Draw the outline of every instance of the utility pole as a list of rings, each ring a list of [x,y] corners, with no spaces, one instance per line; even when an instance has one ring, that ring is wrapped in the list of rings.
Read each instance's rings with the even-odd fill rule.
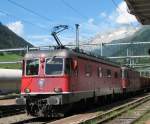
[[[75,24],[76,30],[76,50],[79,51],[79,24]]]
[[[103,43],[101,41],[101,56],[103,56]]]
[[[126,53],[127,51],[126,55],[127,53],[126,57],[127,55],[126,60],[127,65],[129,63],[130,65],[130,59],[128,58],[129,54],[128,47]]]
[[[26,49],[26,53],[30,52],[29,51],[29,46],[27,44]]]

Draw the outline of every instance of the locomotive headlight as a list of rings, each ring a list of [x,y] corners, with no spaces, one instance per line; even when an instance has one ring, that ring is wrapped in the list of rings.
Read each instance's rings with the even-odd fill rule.
[[[24,91],[26,93],[30,93],[32,91],[28,88],[25,88]]]

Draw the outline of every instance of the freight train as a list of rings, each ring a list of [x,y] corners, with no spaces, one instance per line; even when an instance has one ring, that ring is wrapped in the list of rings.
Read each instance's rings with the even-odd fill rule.
[[[144,77],[140,77],[140,73],[128,67],[123,67],[118,64],[105,59],[96,57],[83,53],[67,49],[58,49],[51,51],[31,51],[26,54],[23,61],[23,71],[21,89],[22,98],[17,99],[18,104],[26,104],[26,108],[28,113],[34,116],[45,116],[43,117],[53,116],[57,113],[65,111],[71,105],[80,101],[87,101],[91,99],[95,100],[101,98],[101,96],[113,96],[116,94],[121,95],[126,94],[148,90],[150,87],[150,78]]]
[[[22,97],[17,99],[16,102],[19,104],[25,104],[26,106],[27,113],[34,116],[52,117],[58,114],[66,113],[74,104],[79,103],[83,103],[85,104],[91,102],[102,102],[104,96],[106,98],[111,98],[115,96],[124,96],[128,94],[140,92],[144,91],[149,90],[150,86],[150,78],[146,77],[141,77],[139,72],[135,71],[135,70],[128,67],[124,67],[117,63],[115,63],[107,59],[100,57],[93,56],[80,51],[78,48],[73,50],[64,47],[61,43],[59,39],[56,34],[68,28],[69,27],[61,25],[54,27],[55,31],[51,32],[58,45],[55,49],[51,51],[29,51],[25,56],[23,60],[22,76],[21,91]]]

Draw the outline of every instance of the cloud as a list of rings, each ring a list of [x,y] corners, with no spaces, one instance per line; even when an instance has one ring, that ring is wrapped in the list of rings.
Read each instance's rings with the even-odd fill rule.
[[[36,35],[28,35],[27,37],[28,41],[30,41],[33,45],[37,46],[50,45],[52,44],[51,40],[52,42],[52,37],[49,35],[44,35],[38,34]]]
[[[131,23],[136,24],[138,23],[137,20],[134,15],[129,14],[127,5],[125,1],[124,1],[120,3],[119,3],[117,8],[113,11],[112,12],[112,13],[107,14],[104,12],[100,13],[100,16],[106,19],[108,19],[104,21],[110,22],[109,23],[112,25],[131,25]]]
[[[45,38],[50,38],[50,35],[29,35],[28,38],[36,40],[38,39],[39,40]]]
[[[91,41],[93,43],[99,43],[100,45],[101,42],[106,43],[108,43],[112,41],[113,40],[121,39],[126,37],[129,36],[130,36],[140,28],[134,28],[130,26],[131,27],[123,26],[125,27],[120,27],[116,29],[113,29],[109,31],[97,34]]]
[[[136,31],[136,28],[132,25],[130,24],[132,23],[136,25],[138,23],[136,19],[133,15],[129,14],[127,10],[127,6],[125,2],[122,2],[118,4],[118,8],[114,9],[112,12],[107,14],[105,11],[101,12],[98,17],[100,18],[90,18],[86,21],[81,23],[80,26],[80,37],[85,41],[84,39],[86,39],[87,42],[90,41],[96,37],[97,40],[93,41],[96,42],[109,42],[116,39],[123,38],[132,34]],[[89,39],[91,40],[88,40]]]
[[[137,22],[134,16],[129,14],[127,10],[127,7],[125,2],[122,2],[118,4],[118,8],[114,9],[115,10],[110,13],[107,13],[104,11],[100,13],[99,14],[96,18],[92,17],[85,21],[80,23],[80,28],[79,26],[80,32],[80,41],[81,43],[90,41],[92,37],[94,37],[93,40],[96,36],[97,41],[94,41],[95,43],[98,42],[98,43],[103,42],[109,42],[115,39],[123,38],[124,37],[131,34],[136,30],[132,27],[131,29],[131,25],[129,25],[132,21],[132,23]],[[56,45],[56,43],[53,38],[49,35],[44,35],[38,34],[40,35],[36,35],[28,36],[28,40],[32,42],[32,44],[37,45],[35,46],[44,45]],[[74,33],[75,35],[75,29],[73,34],[73,31],[72,31],[66,35],[65,33],[63,36],[61,32],[59,36],[59,37],[61,41],[63,44],[67,44],[70,43],[75,44],[75,38]],[[41,27],[46,28],[45,25],[41,24],[37,24]],[[81,22],[77,19],[76,18],[76,22]],[[69,19],[72,21],[74,21],[74,17],[73,20]],[[69,17],[67,18],[71,18],[73,17]]]
[[[122,1],[124,2],[121,2],[118,6],[118,8],[114,11],[116,12],[116,16],[115,19],[116,23],[123,24],[128,24],[132,23],[137,22],[136,18],[134,17],[136,16],[134,16],[130,14],[129,14],[127,10],[128,10],[126,3],[127,2]]]
[[[102,24],[96,24],[94,19],[92,18],[91,18],[85,22],[81,23],[80,26],[80,30],[81,34],[80,32],[81,36],[83,34],[87,36],[88,37],[89,35],[89,37],[94,35],[96,33],[100,31],[101,30],[100,26],[101,27],[100,25]]]
[[[22,36],[24,33],[24,26],[21,21],[18,21],[14,22],[7,24],[7,27],[14,32],[20,36]]]
[[[105,12],[101,12],[103,13],[100,13],[100,17],[107,17],[107,14]]]

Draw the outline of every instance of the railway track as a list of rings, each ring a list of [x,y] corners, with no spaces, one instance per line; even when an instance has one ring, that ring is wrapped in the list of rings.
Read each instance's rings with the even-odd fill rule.
[[[82,123],[86,124],[89,123],[87,124],[91,123],[92,124],[105,123],[119,116],[124,113],[125,113],[130,110],[138,107],[139,106],[141,107],[142,105],[145,109],[141,110],[143,109],[139,110],[141,109],[138,110],[141,111],[141,112],[146,109],[145,106],[145,103],[150,105],[150,95],[148,95],[139,99],[135,100],[134,101],[118,107],[114,109],[108,111],[101,114],[99,114],[94,117],[90,118],[86,120],[84,120],[80,122],[76,123],[77,124],[84,124]],[[138,115],[136,116],[129,117],[131,116],[131,115],[127,117],[128,116],[123,116],[119,119],[118,119],[113,122],[109,122],[109,124],[118,124],[116,123],[123,124],[130,124],[132,121],[132,123],[136,120],[141,116],[143,115],[143,113],[139,114],[140,113],[134,113]],[[150,108],[149,106],[146,107],[149,107]]]
[[[20,96],[20,94],[8,94],[6,95],[0,95],[0,100],[12,99],[16,98]]]
[[[17,114],[19,115],[14,115],[1,118],[0,119],[0,124],[2,124],[4,123],[2,122],[6,122],[3,124],[8,124],[12,123],[10,124],[19,124],[24,123],[29,124],[36,123],[40,124],[51,123],[59,121],[61,118],[50,118],[45,120],[44,118],[44,120],[41,118],[37,118],[29,116],[26,115],[28,114]],[[104,106],[106,107],[101,108],[102,110],[100,111],[104,111],[112,108],[113,107],[118,106],[118,105],[117,101],[116,103],[114,103],[110,105]],[[76,115],[76,113],[73,114],[75,115],[70,115],[70,116],[63,119],[67,122],[70,122],[65,119],[70,118],[71,118],[72,121],[72,117],[73,118],[80,115],[83,116],[85,116],[85,113],[83,113]],[[118,103],[123,104],[126,102],[129,102],[129,100],[125,100]],[[89,112],[91,113],[94,114],[92,113],[96,111],[97,110],[93,110]],[[76,121],[76,118],[75,119]]]
[[[18,114],[23,113],[25,113],[25,107],[20,105],[1,105],[0,108],[0,118],[4,117]]]
[[[132,124],[136,122],[142,117],[148,113],[150,112],[150,100],[144,102],[143,100],[143,104],[141,101],[141,105],[139,102],[140,105],[139,105],[134,108],[130,110],[129,110],[116,118],[112,120],[105,123],[106,124]]]
[[[47,124],[56,120],[61,119],[59,118],[46,118],[34,117],[30,116],[25,113],[26,114],[22,113],[24,114],[20,114],[7,117],[1,118],[0,119],[0,124]]]
[[[0,119],[0,124],[3,124],[2,122],[6,122],[4,124],[19,124],[23,123],[30,124],[34,123],[43,124],[71,124],[84,124],[88,123],[92,124],[101,123],[109,123],[108,121],[117,117],[123,113],[129,110],[130,109],[135,108],[138,106],[143,104],[147,102],[147,107],[149,102],[150,104],[150,94],[149,94],[145,96],[139,96],[135,98],[131,98],[127,100],[124,100],[120,102],[116,102],[110,105],[103,106],[99,108],[82,113],[75,114],[68,117],[62,118],[47,118],[47,119],[31,117],[32,116],[28,116],[25,114],[20,114],[7,117],[1,118]],[[117,124],[117,122],[112,123],[115,124]],[[125,122],[124,124],[126,124]]]
[[[145,106],[146,104],[149,104],[150,105],[150,94],[147,95],[143,97],[137,98],[134,100],[133,101],[129,102],[126,103],[126,104],[121,105],[117,107],[114,107],[115,108],[109,109],[109,106],[108,109],[106,111],[98,111],[98,112],[88,112],[89,113],[79,114],[71,117],[68,117],[68,118],[60,119],[60,120],[51,123],[51,124],[100,124],[100,123],[106,123],[111,120],[134,108],[137,108],[138,106],[143,105]],[[124,119],[126,118],[126,120],[122,121],[123,123],[121,123],[121,121],[114,121],[114,123],[111,122],[109,122],[109,124],[130,124],[130,123],[124,123],[124,122],[127,122],[128,121],[129,122],[129,120],[127,120],[127,119],[131,119],[131,118],[126,118],[126,116]],[[142,116],[143,113],[140,113],[140,115],[139,116],[136,116],[137,118],[135,118],[135,116],[133,117],[134,120],[132,122],[139,118],[139,117]],[[122,119],[123,120],[123,118],[120,118],[120,120]],[[147,105],[147,107],[150,107]],[[144,103],[146,103],[145,105]],[[140,111],[140,110],[139,111]],[[138,115],[138,114],[137,114]],[[130,122],[131,122],[131,121]]]

